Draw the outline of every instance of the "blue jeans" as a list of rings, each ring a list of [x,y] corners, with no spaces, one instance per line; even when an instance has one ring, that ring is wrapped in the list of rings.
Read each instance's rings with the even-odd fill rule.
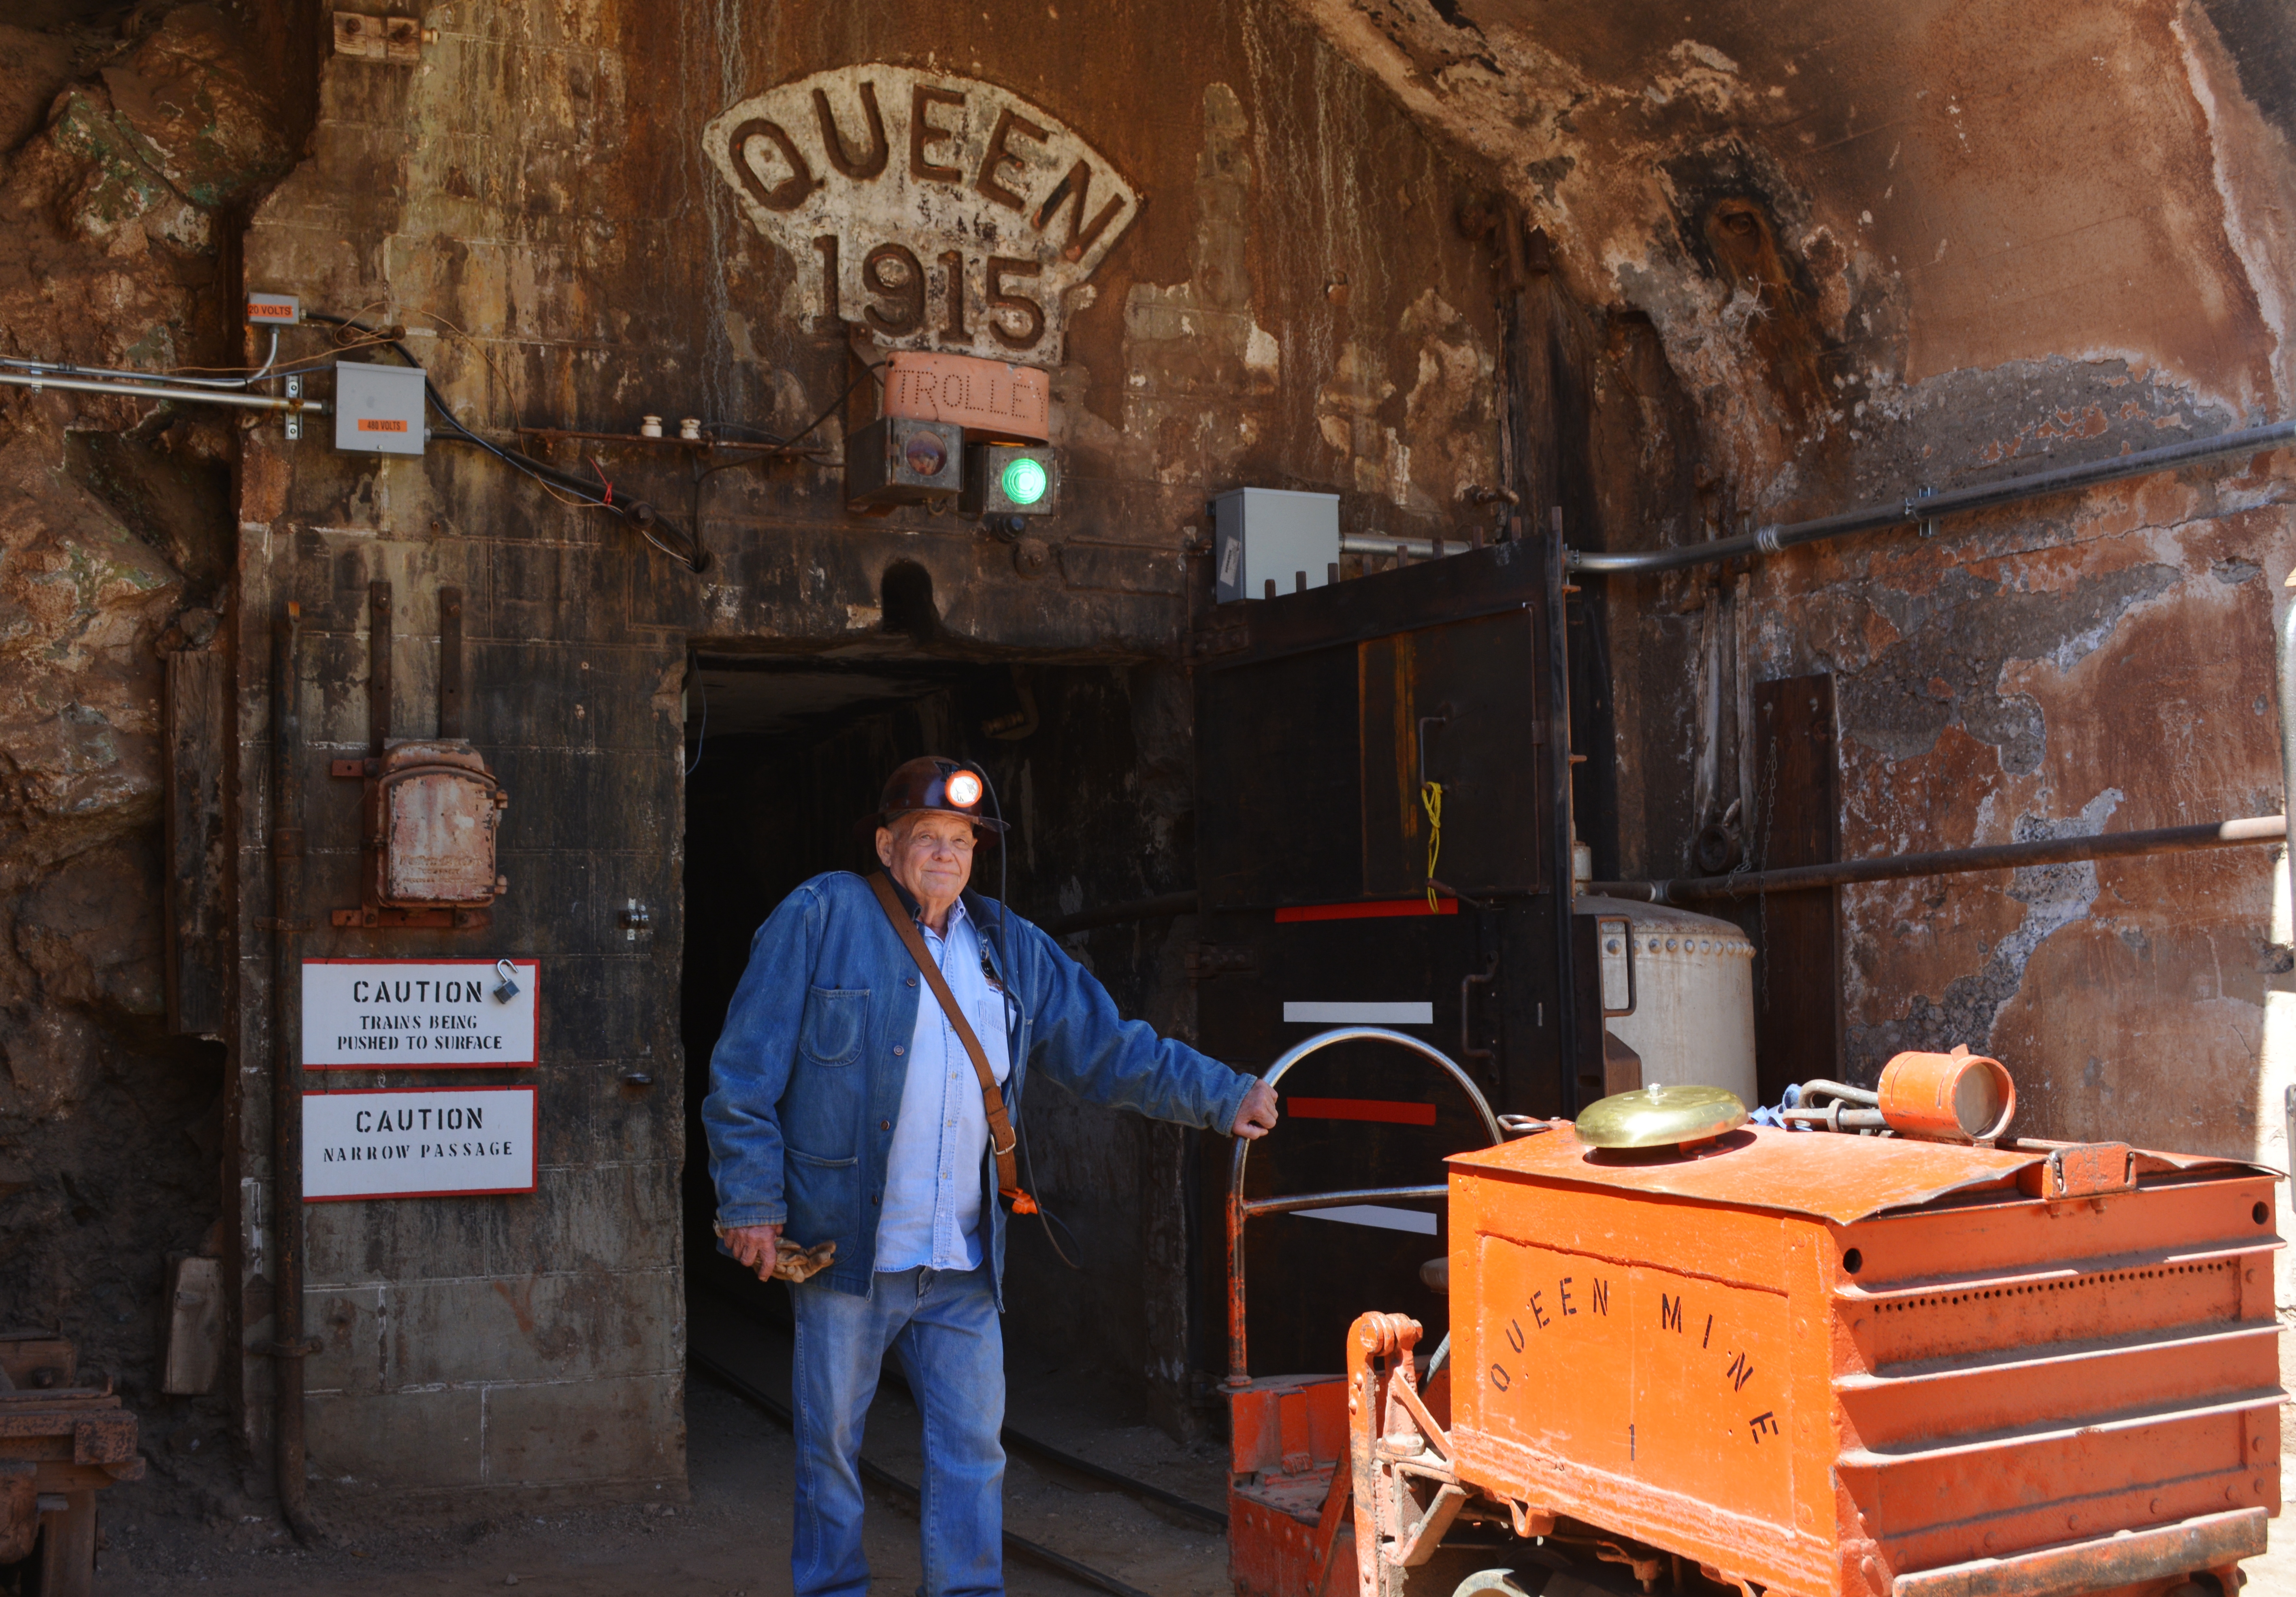
[[[925,1465],[921,1511],[924,1597],[990,1597],[1003,1591],[1001,1568],[1004,1383],[1000,1328],[987,1264],[964,1274],[921,1268],[875,1274],[867,1299],[832,1289],[824,1276],[791,1287],[796,1336],[792,1387],[797,1458],[792,1573],[795,1597],[866,1597],[870,1577],[862,1536],[864,1501],[857,1470],[865,1415],[877,1387],[883,1354],[894,1349],[922,1414]]]

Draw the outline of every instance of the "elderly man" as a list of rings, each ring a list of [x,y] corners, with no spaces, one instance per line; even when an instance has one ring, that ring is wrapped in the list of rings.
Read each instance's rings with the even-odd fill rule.
[[[1001,1593],[1002,1276],[1009,1202],[1033,1208],[1014,1172],[1012,1131],[1034,1069],[1091,1101],[1253,1139],[1275,1124],[1273,1090],[1118,1013],[1104,989],[1042,930],[966,891],[977,844],[992,845],[1004,823],[982,815],[983,777],[958,762],[928,757],[902,765],[886,783],[873,837],[882,875],[821,874],[792,891],[759,929],[711,1063],[711,1090],[703,1106],[723,1246],[762,1277],[773,1272],[783,1237],[808,1249],[836,1243],[829,1267],[791,1289],[797,1331],[793,1388],[797,1453],[794,1597],[866,1593],[857,1455],[884,1352],[896,1350],[923,1414],[926,1456],[922,1541],[924,1597]]]

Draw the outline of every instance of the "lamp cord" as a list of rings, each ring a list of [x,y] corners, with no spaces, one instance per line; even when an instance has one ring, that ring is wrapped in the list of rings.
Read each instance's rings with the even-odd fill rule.
[[[1438,913],[1438,901],[1435,877],[1440,846],[1444,792],[1441,782],[1430,781],[1423,783],[1420,800],[1430,823],[1430,831],[1426,856],[1427,901],[1430,913]]]

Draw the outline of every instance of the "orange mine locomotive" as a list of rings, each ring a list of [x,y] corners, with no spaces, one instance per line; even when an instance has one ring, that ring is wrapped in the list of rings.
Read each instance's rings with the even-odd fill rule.
[[[1366,1313],[1349,1333],[1347,1396],[1358,1593],[1729,1593],[1799,1597],[2232,1597],[2279,1503],[2279,1385],[2273,1282],[2275,1175],[2237,1162],[2000,1136],[2014,1096],[1993,1061],[1906,1055],[1875,1093],[1810,1083],[1794,1130],[1747,1126],[1734,1098],[1707,1088],[1660,1088],[1604,1100],[1571,1122],[1513,1122],[1507,1141],[1449,1159],[1447,1271],[1452,1335],[1431,1351],[1410,1318]],[[1843,1134],[1915,1126],[1930,1134]]]

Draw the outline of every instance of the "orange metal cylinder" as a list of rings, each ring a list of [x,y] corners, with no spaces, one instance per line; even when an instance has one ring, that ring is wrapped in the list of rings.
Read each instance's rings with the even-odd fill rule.
[[[1956,1142],[1988,1140],[2002,1135],[2015,1112],[2015,1089],[2009,1072],[1997,1060],[1959,1051],[1950,1053],[1909,1052],[1898,1053],[1885,1065],[1878,1085],[1879,1107],[1890,1127],[1906,1134]]]

